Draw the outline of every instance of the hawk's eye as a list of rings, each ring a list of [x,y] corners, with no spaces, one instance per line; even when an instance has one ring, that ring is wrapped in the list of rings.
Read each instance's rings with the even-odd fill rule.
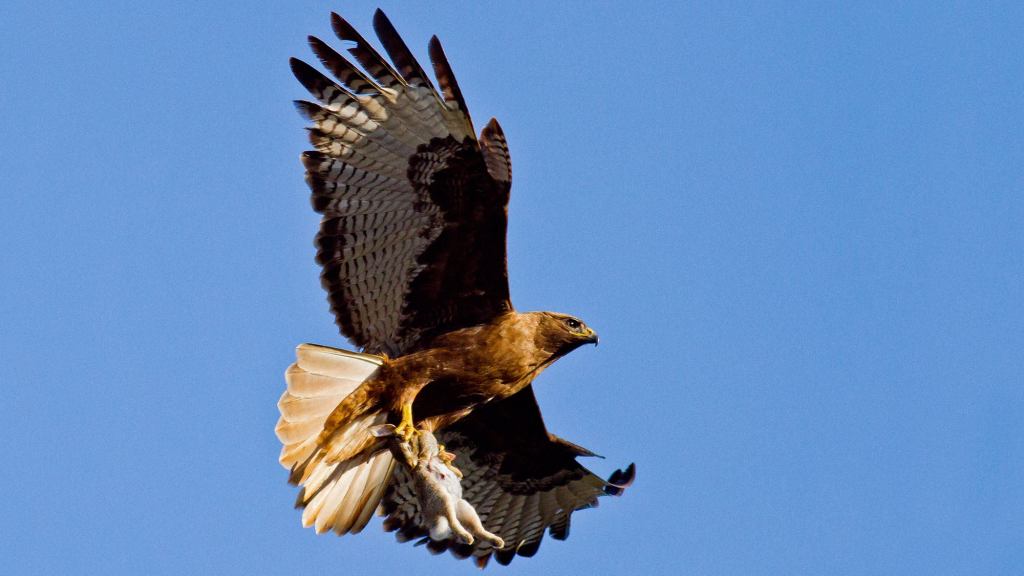
[[[579,330],[581,326],[581,322],[573,318],[569,318],[565,321],[569,328],[573,330]]]

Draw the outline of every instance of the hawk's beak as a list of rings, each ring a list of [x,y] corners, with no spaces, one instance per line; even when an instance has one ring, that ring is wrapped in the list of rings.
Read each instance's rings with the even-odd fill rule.
[[[596,347],[599,342],[599,336],[593,330],[588,328],[588,335],[585,341],[587,343],[593,343]]]

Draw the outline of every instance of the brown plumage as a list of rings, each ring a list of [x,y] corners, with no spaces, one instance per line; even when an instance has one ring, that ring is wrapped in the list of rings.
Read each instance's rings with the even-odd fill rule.
[[[492,555],[500,562],[535,553],[546,528],[558,540],[568,535],[569,517],[574,510],[595,505],[598,495],[619,493],[632,481],[633,466],[613,475],[614,482],[601,480],[575,462],[577,456],[594,454],[546,432],[530,383],[550,363],[584,343],[596,343],[597,335],[577,318],[550,312],[515,313],[509,299],[505,243],[511,172],[507,139],[493,118],[476,139],[461,91],[438,40],[432,37],[429,48],[441,95],[380,10],[373,23],[393,67],[345,19],[332,14],[332,27],[340,39],[354,43],[348,50],[359,68],[319,39],[309,38],[315,54],[338,81],[293,58],[292,71],[319,103],[297,101],[298,110],[313,123],[309,138],[316,149],[303,154],[314,209],[324,215],[316,242],[323,283],[341,332],[366,351],[361,354],[312,345],[299,346],[296,363],[288,369],[277,431],[284,445],[280,462],[291,470],[291,481],[302,486],[297,505],[303,508],[303,523],[320,531],[359,532],[379,502],[387,530],[397,530],[401,539],[424,537],[427,529],[412,492],[412,479],[369,428],[384,423],[398,424],[410,407],[414,425],[433,431],[459,458],[465,497],[479,513],[484,525],[503,539],[506,547],[496,551],[483,541],[471,546],[454,541],[428,542],[430,551],[447,549],[485,564]]]
[[[440,430],[454,423],[480,405],[505,399],[522,390],[546,367],[557,358],[586,343],[596,343],[597,335],[573,317],[546,312],[517,313],[508,312],[480,325],[449,332],[438,337],[427,347],[392,360],[385,360],[377,372],[337,406],[327,419],[317,443],[331,452],[334,438],[347,423],[373,410],[389,412],[394,424],[404,405],[412,404],[416,427],[431,430]],[[355,455],[343,451],[336,458],[344,459]]]

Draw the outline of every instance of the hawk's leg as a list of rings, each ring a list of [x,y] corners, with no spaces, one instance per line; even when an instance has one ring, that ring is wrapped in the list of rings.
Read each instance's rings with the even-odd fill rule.
[[[402,419],[395,429],[394,434],[400,438],[403,442],[408,443],[420,432],[415,429],[412,412],[412,401],[402,405]]]

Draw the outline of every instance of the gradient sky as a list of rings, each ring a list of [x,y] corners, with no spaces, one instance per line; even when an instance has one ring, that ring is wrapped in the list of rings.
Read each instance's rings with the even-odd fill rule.
[[[675,4],[563,3],[380,3],[423,62],[430,34],[440,35],[478,125],[496,115],[509,136],[514,172],[508,245],[513,299],[517,307],[577,313],[600,332],[602,345],[573,353],[540,377],[536,389],[550,429],[608,457],[584,463],[603,475],[635,460],[638,480],[624,496],[575,515],[567,542],[545,541],[537,557],[487,569],[496,574],[1020,574],[1024,567],[1024,13],[1018,3],[847,3],[835,8],[812,2]],[[375,2],[312,2],[53,2],[9,0],[0,4],[0,230],[0,332],[6,465],[0,469],[0,571],[9,574],[468,574],[472,565],[396,543],[374,523],[356,537],[317,536],[301,527],[273,432],[284,371],[300,341],[342,346],[319,285],[312,240],[317,224],[302,177],[303,123],[289,102],[306,94],[287,69],[288,56],[310,57],[305,35],[330,36],[329,12],[337,9],[368,35]]]

